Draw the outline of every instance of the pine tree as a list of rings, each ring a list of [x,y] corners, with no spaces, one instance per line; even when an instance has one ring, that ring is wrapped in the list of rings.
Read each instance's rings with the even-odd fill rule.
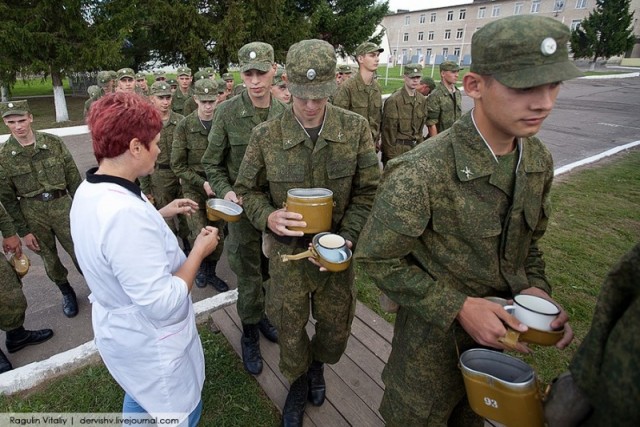
[[[576,30],[572,32],[570,40],[571,48],[576,58],[588,58],[592,60],[591,69],[594,69],[598,58],[608,59],[612,56],[624,54],[632,48],[635,40],[632,27],[633,12],[630,12],[630,0],[596,0],[596,7],[580,24]]]

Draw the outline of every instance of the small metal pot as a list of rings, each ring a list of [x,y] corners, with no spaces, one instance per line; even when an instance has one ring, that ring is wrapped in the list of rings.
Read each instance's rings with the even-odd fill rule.
[[[207,218],[211,221],[215,221],[224,220],[228,222],[238,222],[244,209],[239,205],[227,200],[214,198],[207,200],[206,205]]]
[[[28,273],[30,266],[30,261],[26,254],[23,251],[21,257],[17,257],[13,253],[9,259],[9,262],[16,272],[19,278],[23,277]]]
[[[352,256],[352,251],[347,247],[346,240],[341,236],[332,233],[324,232],[315,235],[312,240],[312,247],[306,251],[295,255],[281,255],[282,262],[305,259],[311,257],[318,261],[326,269],[331,272],[340,272],[346,270],[350,264]]]
[[[302,231],[306,234],[312,234],[329,231],[331,229],[332,213],[334,204],[333,199],[333,192],[325,188],[294,188],[287,191],[287,199],[284,205],[287,211],[299,213],[303,216],[302,220],[306,222],[307,227],[288,227],[293,231]]]

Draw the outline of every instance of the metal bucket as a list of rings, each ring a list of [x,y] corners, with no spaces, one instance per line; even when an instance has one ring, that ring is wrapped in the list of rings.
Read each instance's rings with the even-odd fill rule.
[[[306,234],[314,234],[331,230],[332,212],[334,204],[333,201],[333,191],[323,188],[295,188],[288,190],[285,205],[287,211],[299,213],[303,216],[302,220],[306,222],[307,227],[288,227],[293,231],[302,231]]]
[[[518,359],[500,352],[484,349],[472,349],[463,353],[460,358],[460,367],[462,372],[469,403],[474,412],[487,419],[495,421],[509,427],[542,427],[544,423],[542,399],[539,391],[535,372],[531,366]]]

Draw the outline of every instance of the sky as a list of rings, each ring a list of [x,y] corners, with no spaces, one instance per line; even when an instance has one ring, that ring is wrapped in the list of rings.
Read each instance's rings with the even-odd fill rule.
[[[389,0],[389,10],[394,11],[400,9],[404,9],[412,11],[415,10],[419,10],[429,8],[433,8],[442,7],[467,3],[471,3],[473,0]]]

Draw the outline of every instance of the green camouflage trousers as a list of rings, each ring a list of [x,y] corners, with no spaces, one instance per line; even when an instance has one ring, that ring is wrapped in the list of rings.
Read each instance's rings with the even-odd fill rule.
[[[306,372],[310,364],[314,360],[331,364],[338,362],[346,347],[355,310],[356,298],[355,276],[352,264],[347,270],[337,273],[324,272],[307,260],[282,262],[279,255],[299,253],[306,250],[288,246],[275,242],[269,256],[269,272],[271,277],[267,286],[266,301],[267,315],[277,329],[279,335],[278,344],[280,348],[280,370],[291,383]],[[309,319],[310,306],[313,317],[316,321],[314,336],[310,340],[305,327]]]
[[[265,311],[265,301],[263,287],[264,282],[268,279],[268,260],[262,255],[262,233],[254,228],[244,213],[238,222],[228,224],[229,233],[226,243],[231,270],[237,275],[238,291],[237,308],[238,314],[243,324],[255,324],[259,322]]]
[[[155,208],[160,209],[168,204],[175,199],[183,197],[179,179],[170,169],[161,169],[157,168],[149,177],[150,181],[151,191],[155,200]],[[186,215],[178,215],[177,218],[173,218],[165,219],[173,233],[184,239],[188,239],[190,233]]]
[[[27,198],[20,198],[20,204],[21,210],[27,222],[30,231],[37,238],[40,250],[37,254],[41,256],[47,275],[55,284],[59,285],[67,282],[68,271],[62,263],[58,255],[56,242],[56,238],[71,257],[76,269],[81,272],[75,255],[73,243],[70,231],[70,219],[69,215],[72,201],[70,197],[65,196],[60,198],[45,202]]]
[[[471,410],[467,400],[462,374],[458,366],[459,354],[467,350],[478,346],[456,321],[447,332],[426,323],[422,317],[400,306],[395,323],[391,354],[382,374],[385,390],[380,408],[380,413],[388,426],[406,427],[411,426],[483,426],[483,420]]]
[[[4,259],[0,259],[0,329],[7,331],[18,328],[23,325],[27,306],[27,302],[22,290],[22,285],[11,265]],[[0,257],[4,258],[4,255],[0,254]]]
[[[224,246],[224,232],[223,234],[224,221],[219,221],[213,222],[209,221],[206,215],[206,203],[207,197],[203,188],[201,192],[191,186],[183,186],[183,193],[184,197],[188,198],[198,203],[199,208],[197,212],[193,213],[187,217],[187,221],[190,232],[189,241],[192,246],[195,240],[202,228],[209,225],[218,228],[219,232],[220,240],[216,250],[206,257],[205,259],[211,262],[217,263],[222,254]]]

